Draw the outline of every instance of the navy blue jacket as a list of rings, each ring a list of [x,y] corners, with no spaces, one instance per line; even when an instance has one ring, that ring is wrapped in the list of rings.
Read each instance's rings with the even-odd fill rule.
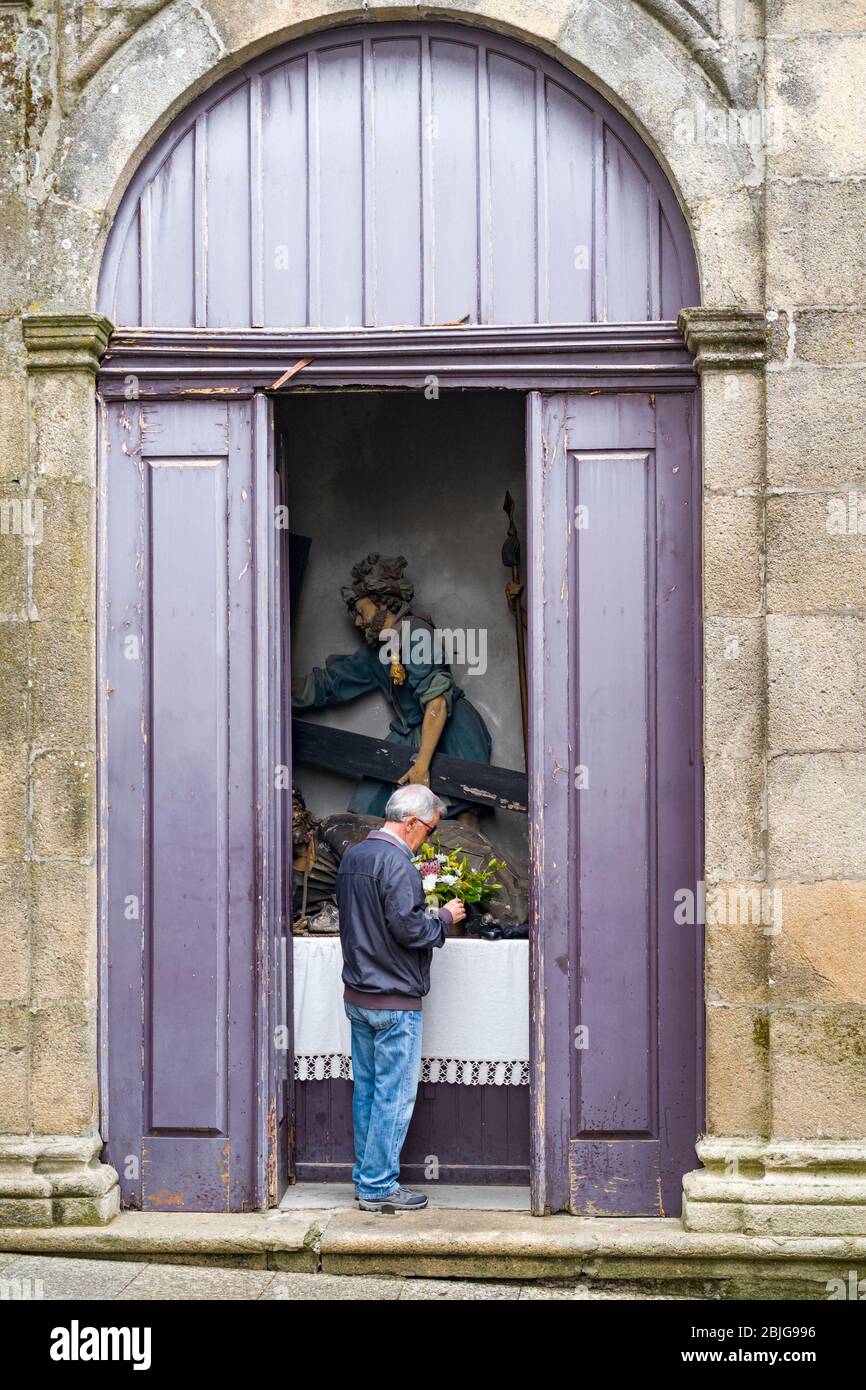
[[[342,981],[353,988],[372,993],[424,996],[429,990],[430,966],[433,948],[443,946],[452,914],[446,909],[427,908],[421,878],[409,852],[388,835],[374,830],[368,837],[349,848],[341,860],[336,881],[336,890],[343,960]]]

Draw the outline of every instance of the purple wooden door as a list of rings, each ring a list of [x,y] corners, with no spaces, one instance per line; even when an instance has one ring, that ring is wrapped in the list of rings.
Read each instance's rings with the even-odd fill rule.
[[[688,227],[654,155],[600,94],[547,56],[501,35],[457,23],[399,22],[343,26],[304,36],[229,73],[175,118],[142,162],[120,202],[101,265],[99,307],[118,325],[143,334],[139,384],[151,403],[106,404],[103,417],[101,665],[101,1123],[128,1202],[151,1209],[239,1209],[274,1197],[291,1162],[291,1058],[282,1029],[292,1006],[286,939],[288,737],[282,719],[280,548],[270,521],[274,499],[267,400],[259,393],[304,352],[284,334],[321,326],[362,332],[395,325],[529,325],[671,321],[700,295]],[[667,890],[694,883],[698,802],[694,642],[697,619],[691,534],[693,466],[690,397],[533,396],[530,450],[535,519],[533,624],[541,654],[533,697],[536,896],[534,1174],[535,1209],[675,1210],[678,1173],[693,1165],[695,1060],[698,941],[670,937]],[[454,1137],[455,1168],[524,1172],[526,1096],[450,1098],[440,1085],[421,1099],[409,1151],[424,1158],[432,1131]],[[298,1090],[299,1163],[345,1163],[349,1132],[345,1095]],[[524,390],[529,382],[496,337],[480,339],[469,382]],[[580,486],[598,519],[596,531],[564,533],[566,490]],[[218,373],[255,345],[262,355],[230,388]],[[609,335],[600,335],[590,377],[611,363]],[[572,762],[589,763],[589,787],[572,788]],[[339,385],[341,367],[326,362],[320,384]],[[590,1027],[586,1052],[573,1048],[576,1025]],[[180,344],[199,361],[162,359]],[[551,357],[552,384],[570,364]],[[612,1034],[609,1009],[626,1010]]]
[[[700,861],[698,505],[696,398],[692,393],[587,393],[532,395],[529,416],[531,543],[530,641],[534,657],[532,772],[536,931],[532,945],[534,1121],[533,1210],[614,1215],[678,1215],[683,1173],[695,1165],[694,1140],[703,1128],[701,1069],[701,930],[674,923],[675,892],[696,886]]]
[[[124,1203],[147,1210],[241,1210],[262,1204],[261,1181],[267,1050],[257,1031],[257,1002],[268,985],[267,904],[262,902],[269,797],[260,782],[270,754],[267,714],[257,719],[257,691],[268,692],[268,625],[255,619],[268,597],[268,530],[257,503],[266,484],[267,443],[265,402],[125,402],[102,407],[100,706],[102,999],[102,1131],[109,1160],[120,1173]]]

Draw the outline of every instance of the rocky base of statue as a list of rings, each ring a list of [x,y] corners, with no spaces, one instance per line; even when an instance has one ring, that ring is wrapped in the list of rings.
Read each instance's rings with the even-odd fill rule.
[[[293,933],[300,934],[310,932],[326,934],[338,931],[333,886],[337,867],[347,849],[383,824],[383,818],[346,812],[337,813],[318,821],[305,810],[307,835],[311,837],[310,867],[306,875],[306,901],[304,905],[304,875],[295,868],[293,902]],[[501,886],[488,914],[469,908],[466,921],[450,934],[498,937],[515,933],[508,931],[525,925],[528,918],[528,864],[503,855],[483,833],[457,821],[441,819],[436,833],[445,852],[459,850],[473,869],[482,869],[492,857],[505,858],[506,867],[496,874]]]

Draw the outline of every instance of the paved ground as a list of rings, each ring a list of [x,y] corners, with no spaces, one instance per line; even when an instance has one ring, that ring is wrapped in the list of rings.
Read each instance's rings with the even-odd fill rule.
[[[0,1261],[0,1300],[28,1298],[57,1301],[272,1300],[371,1300],[375,1301],[418,1300],[640,1300],[661,1295],[647,1295],[632,1285],[589,1289],[578,1281],[560,1284],[413,1279],[221,1269],[47,1256],[1,1256]]]

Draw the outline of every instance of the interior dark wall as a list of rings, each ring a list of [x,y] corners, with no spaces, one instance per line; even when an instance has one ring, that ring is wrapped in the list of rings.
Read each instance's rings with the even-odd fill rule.
[[[292,642],[293,675],[303,674],[332,653],[353,651],[359,641],[340,595],[340,586],[349,582],[351,566],[371,551],[407,556],[418,611],[430,613],[437,627],[487,628],[487,671],[471,675],[455,664],[454,675],[491,729],[494,763],[524,769],[514,623],[503,592],[510,574],[500,562],[507,521],[501,506],[507,489],[515,499],[518,531],[525,548],[525,397],[512,392],[442,392],[436,401],[419,392],[297,394],[277,401],[276,425],[285,432],[291,531],[313,537]],[[389,707],[376,692],[341,706],[304,716],[383,739],[388,731]],[[296,770],[296,780],[314,814],[323,815],[345,807],[354,785],[347,779],[307,767]],[[526,816],[497,812],[481,824],[503,850],[526,854]]]

